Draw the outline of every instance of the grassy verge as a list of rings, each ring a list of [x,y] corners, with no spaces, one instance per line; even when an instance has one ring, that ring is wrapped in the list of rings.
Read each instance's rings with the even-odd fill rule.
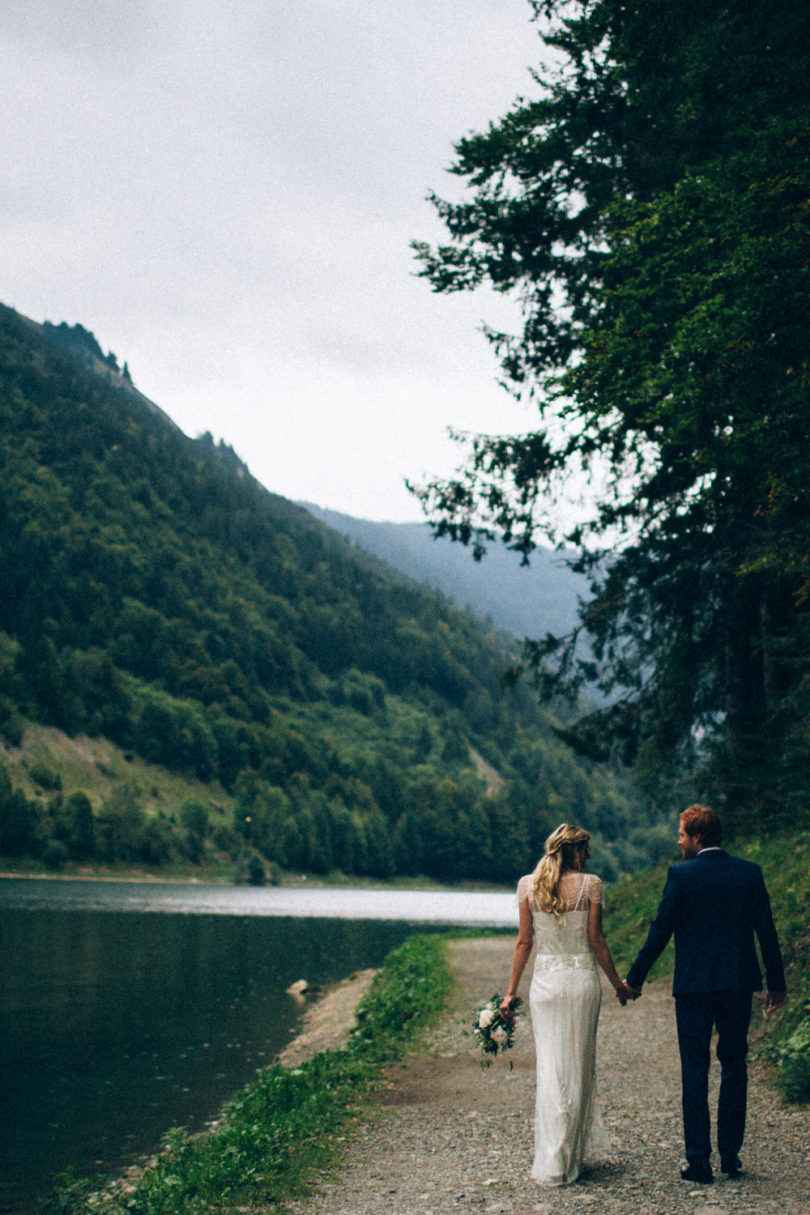
[[[389,956],[358,1009],[357,1024],[345,1048],[324,1051],[291,1071],[277,1065],[265,1070],[225,1108],[221,1123],[213,1132],[191,1137],[179,1130],[170,1131],[154,1164],[144,1170],[131,1190],[113,1183],[100,1190],[97,1183],[65,1176],[52,1195],[38,1210],[45,1215],[71,1215],[91,1211],[104,1215],[205,1215],[234,1210],[238,1204],[276,1204],[309,1191],[321,1171],[334,1162],[383,1080],[383,1068],[406,1052],[441,1014],[449,998],[452,982],[447,962],[445,942],[437,935],[413,937]]]
[[[761,1042],[761,1052],[775,1065],[777,1081],[789,1101],[800,1103],[810,1102],[810,925],[807,920],[810,903],[810,832],[804,831],[751,842],[738,851],[762,866],[770,893],[777,927],[785,958],[789,999],[785,1009],[768,1019]]]
[[[810,904],[810,832],[778,834],[768,838],[736,842],[729,850],[759,864],[763,870],[785,959],[789,997],[787,1007],[764,1024],[761,1034],[756,1019],[754,1025],[758,1052],[774,1065],[777,1084],[791,1102],[810,1102],[810,928],[807,909]],[[609,914],[606,921],[606,932],[618,970],[624,973],[644,940],[662,892],[668,866],[664,863],[612,888],[608,896]],[[651,973],[651,977],[666,975],[672,971],[674,956],[671,942]]]

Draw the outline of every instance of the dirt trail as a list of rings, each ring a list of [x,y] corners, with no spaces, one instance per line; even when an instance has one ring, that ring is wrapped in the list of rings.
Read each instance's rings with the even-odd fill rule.
[[[452,944],[452,965],[459,984],[454,1008],[430,1039],[430,1053],[412,1057],[391,1072],[392,1087],[381,1097],[379,1117],[348,1144],[344,1168],[314,1198],[287,1207],[295,1215],[440,1215],[462,1212],[562,1215],[591,1211],[616,1215],[806,1215],[810,1210],[810,1109],[787,1109],[766,1085],[761,1068],[752,1065],[747,1138],[742,1154],[747,1177],[738,1181],[718,1180],[713,1186],[697,1187],[679,1180],[682,1152],[679,1075],[673,1004],[667,983],[648,984],[642,999],[623,1010],[606,988],[599,1028],[599,1103],[614,1147],[613,1159],[563,1190],[542,1188],[530,1179],[535,1053],[530,1026],[525,1019],[516,1034],[512,1072],[502,1057],[482,1072],[472,1040],[462,1033],[476,1003],[505,986],[511,955],[511,940],[498,938],[462,940]],[[713,1065],[713,1094],[717,1083],[717,1063]],[[528,994],[528,970],[520,994]]]

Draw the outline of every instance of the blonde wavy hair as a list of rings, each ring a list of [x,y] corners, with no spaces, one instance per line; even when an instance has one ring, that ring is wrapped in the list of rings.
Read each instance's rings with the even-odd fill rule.
[[[565,900],[559,892],[560,879],[565,870],[577,869],[579,865],[577,854],[588,843],[590,836],[586,830],[563,823],[546,839],[545,853],[533,871],[531,883],[531,902],[542,911],[552,913],[557,919],[561,919],[565,910]]]

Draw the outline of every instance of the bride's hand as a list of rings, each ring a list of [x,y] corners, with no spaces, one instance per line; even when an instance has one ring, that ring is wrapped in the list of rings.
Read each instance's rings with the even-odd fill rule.
[[[499,1011],[501,1016],[504,1020],[511,1021],[514,1019],[514,997],[504,997],[499,1007]]]

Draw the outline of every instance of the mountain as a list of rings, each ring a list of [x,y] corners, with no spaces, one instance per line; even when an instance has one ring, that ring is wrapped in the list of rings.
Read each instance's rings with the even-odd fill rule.
[[[372,553],[412,579],[440,591],[454,603],[522,639],[537,639],[549,632],[564,635],[576,624],[578,601],[589,597],[588,579],[569,568],[572,555],[539,547],[532,555],[528,566],[521,565],[521,555],[498,543],[490,544],[482,561],[474,561],[470,549],[445,537],[434,538],[430,524],[375,522],[359,519],[308,503],[302,503],[315,516],[368,553]]]
[[[355,547],[304,509],[261,487],[235,452],[207,435],[191,440],[102,356],[92,334],[42,326],[0,306],[0,727],[7,764],[0,768],[0,854],[59,863],[165,863],[219,856],[323,873],[333,870],[380,876],[427,873],[435,878],[513,880],[562,816],[592,827],[606,877],[649,860],[648,848],[628,840],[640,810],[614,773],[576,760],[555,733],[555,720],[524,685],[505,692],[501,676],[513,658],[508,638]],[[149,778],[118,781],[103,798],[90,798],[68,765],[22,788],[34,774],[24,746],[34,724],[77,740],[106,740],[136,772],[136,762],[188,780],[188,797],[160,798]]]

